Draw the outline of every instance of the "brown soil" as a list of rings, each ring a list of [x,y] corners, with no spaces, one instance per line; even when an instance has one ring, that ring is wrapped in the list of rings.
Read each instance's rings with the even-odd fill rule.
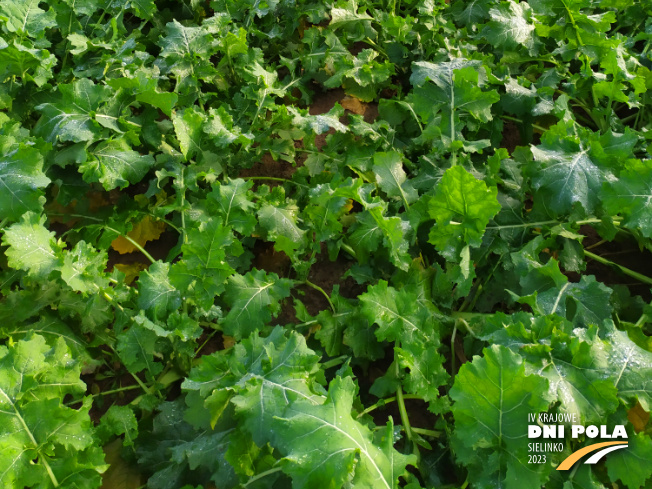
[[[288,162],[283,160],[275,161],[270,154],[265,154],[260,161],[250,168],[241,170],[239,174],[239,178],[256,177],[268,177],[290,179],[296,170],[295,166]],[[268,181],[264,181],[265,184],[271,186],[275,186],[280,184],[280,182]]]
[[[513,122],[509,121],[506,121],[503,126],[502,138],[501,147],[505,148],[509,151],[510,155],[513,153],[517,146],[522,145],[521,138],[517,125]]]

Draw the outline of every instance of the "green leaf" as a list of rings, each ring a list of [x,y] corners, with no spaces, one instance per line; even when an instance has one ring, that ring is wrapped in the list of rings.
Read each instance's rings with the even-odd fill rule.
[[[150,155],[143,155],[136,151],[132,150],[125,139],[117,139],[100,143],[91,153],[91,158],[84,163],[80,167],[84,180],[88,182],[101,182],[106,191],[116,188],[124,188],[131,184],[139,182],[153,166],[156,160]]]
[[[549,402],[544,398],[548,388],[546,380],[536,375],[526,375],[524,363],[520,356],[501,346],[494,345],[483,350],[483,357],[474,357],[473,361],[461,366],[449,395],[455,402],[452,408],[455,419],[456,458],[470,468],[470,482],[480,487],[504,487],[511,489],[542,486],[552,468],[548,465],[533,466],[527,464],[527,435],[526,422],[528,413],[537,413],[547,409]]]
[[[39,8],[39,2],[32,0],[5,0],[0,5],[0,18],[5,17],[5,27],[9,32],[14,33],[26,34],[32,37],[38,37],[44,34],[45,29],[54,27],[56,26],[55,13],[52,6],[46,11]]]
[[[570,478],[564,482],[563,489],[605,489],[606,486],[599,482],[592,469],[593,465],[581,464],[577,468],[572,479]]]
[[[535,29],[532,10],[527,3],[518,3],[511,0],[507,2],[503,2],[496,7],[489,10],[489,14],[492,20],[486,24],[480,33],[493,46],[508,49],[514,49],[524,45],[532,54],[535,42],[533,34]]]
[[[500,314],[492,322],[493,333],[483,335],[484,340],[509,347],[514,353],[522,355],[529,369],[548,379],[549,383],[548,399],[560,403],[558,409],[560,413],[568,413],[584,424],[599,424],[618,407],[618,401],[616,385],[620,366],[610,365],[608,358],[612,347],[598,337],[598,331],[595,326],[589,329],[578,328],[574,330],[569,322],[558,316],[541,316],[534,318],[524,312],[520,318],[510,317]]]
[[[393,448],[393,438],[390,421],[386,435],[389,439],[384,446],[374,445],[371,430],[351,417],[352,405],[355,394],[355,385],[350,377],[334,378],[331,383],[327,400],[323,405],[317,405],[301,399],[291,403],[284,415],[275,419],[275,444],[284,455],[282,469],[292,477],[294,486],[298,489],[315,487],[340,488],[347,482],[361,488],[398,488],[398,477],[405,475],[406,466],[416,464],[416,457],[403,455]]]
[[[106,287],[108,284],[108,279],[104,276],[104,272],[107,262],[107,256],[106,252],[99,252],[93,247],[83,241],[79,241],[73,250],[65,253],[61,270],[62,279],[74,290],[86,294],[94,292],[97,293],[99,289]]]
[[[159,362],[155,361],[155,354],[159,353],[159,349],[157,346],[159,335],[154,331],[145,327],[135,321],[131,327],[117,336],[117,352],[120,359],[126,368],[132,373],[137,373],[145,370],[151,378],[163,371],[163,365]]]
[[[95,119],[94,114],[111,93],[111,88],[95,84],[85,77],[70,84],[58,84],[59,95],[54,102],[46,102],[34,107],[43,114],[34,128],[34,133],[49,142],[64,141],[80,142],[97,140],[101,132],[101,128]]]
[[[630,489],[637,489],[646,487],[646,483],[652,476],[652,440],[648,434],[642,432],[629,437],[628,442],[628,447],[611,454],[606,459],[606,465],[610,479],[615,483],[619,481]]]
[[[588,334],[580,333],[577,338],[572,340],[570,347],[572,358],[564,351],[565,347],[560,345],[551,354],[544,357],[541,375],[548,378],[551,392],[561,402],[560,411],[576,416],[582,423],[594,423],[598,424],[603,421],[606,416],[617,408],[618,403],[613,379],[604,379],[604,371],[611,370],[609,364],[605,360],[605,345],[596,337],[595,330],[591,330]]]
[[[336,104],[328,113],[315,115],[303,115],[296,109],[292,107],[288,107],[288,112],[294,116],[292,123],[297,126],[302,127],[316,134],[322,134],[332,128],[339,132],[345,132],[348,130],[346,125],[342,124],[339,120],[342,116],[344,111],[340,105]]]
[[[456,21],[466,26],[478,23],[489,16],[490,7],[496,3],[492,0],[476,0],[466,3],[456,3],[451,6],[451,11]]]
[[[244,426],[258,445],[262,446],[271,441],[270,425],[274,420],[274,416],[282,414],[288,403],[298,398],[306,399],[315,404],[323,403],[322,390],[315,377],[319,374],[318,355],[307,347],[304,338],[297,333],[285,331],[277,326],[268,337],[262,338],[256,333],[244,339],[233,348],[202,357],[201,363],[194,368],[182,385],[183,390],[198,393],[205,401],[205,406],[210,412],[213,426],[223,415],[231,397]]]
[[[622,225],[638,231],[647,238],[652,238],[652,215],[649,210],[652,202],[652,168],[645,165],[640,165],[633,169],[629,169],[622,172],[617,180],[605,185],[603,191],[603,202],[608,212],[612,215],[620,214],[625,217]]]
[[[231,359],[231,364],[238,358],[245,370],[238,369],[245,376],[238,384],[237,396],[232,399],[238,415],[244,418],[244,426],[252,436],[254,441],[261,446],[273,440],[275,434],[269,430],[275,422],[275,418],[283,413],[288,404],[298,399],[305,401],[312,405],[320,405],[324,400],[321,386],[314,381],[319,371],[318,364],[319,357],[307,347],[303,338],[295,333],[284,335],[280,328],[276,328],[270,336],[264,340],[252,337],[252,343],[246,342],[244,348],[236,352],[236,358]]]
[[[257,329],[262,329],[280,310],[280,301],[290,295],[291,280],[285,279],[280,279],[277,274],[254,269],[244,275],[235,274],[230,277],[224,297],[230,309],[224,320],[225,326],[225,333],[239,339],[247,336]]]
[[[590,149],[574,139],[567,138],[561,139],[552,137],[546,138],[540,146],[532,146],[531,150],[536,163],[533,167],[534,174],[532,180],[534,187],[542,196],[547,208],[557,215],[564,215],[572,213],[575,204],[579,204],[586,214],[592,214],[599,201],[599,192],[604,182],[608,181],[612,178],[609,173],[602,169],[590,156]]]
[[[139,18],[147,20],[152,18],[156,14],[158,10],[154,1],[155,0],[132,0],[129,2],[131,7]]]
[[[363,313],[370,322],[378,324],[379,328],[375,333],[379,340],[397,341],[403,334],[412,335],[423,338],[424,342],[430,341],[425,330],[425,324],[433,319],[427,310],[414,306],[414,298],[411,292],[403,290],[397,291],[394,287],[389,287],[386,281],[380,280],[376,285],[368,287],[367,292],[359,296]]]
[[[599,324],[606,318],[610,317],[612,309],[610,302],[612,290],[596,280],[594,276],[581,276],[580,283],[571,283],[565,279],[553,287],[547,288],[542,287],[532,295],[519,298],[520,302],[529,304],[537,314],[557,314],[568,319],[579,325],[586,326],[590,324]],[[540,273],[544,270],[556,269],[555,272],[561,276],[556,260],[552,259],[547,263],[554,266],[539,269],[536,273]],[[533,280],[529,276],[527,280]]]
[[[430,216],[436,220],[436,224],[430,232],[428,241],[433,244],[450,259],[456,260],[465,244],[475,247],[480,246],[485,229],[490,219],[494,217],[501,209],[497,199],[497,191],[496,187],[488,188],[484,182],[477,179],[460,166],[447,169],[436,188],[434,197],[429,201],[428,207]]]
[[[225,458],[233,431],[232,426],[226,426],[214,431],[210,429],[195,430],[189,423],[184,420],[184,416],[188,411],[182,397],[172,402],[164,402],[158,407],[159,413],[154,417],[152,429],[139,435],[136,451],[140,467],[153,475],[148,478],[147,485],[153,489],[177,489],[190,486],[187,482],[192,481],[204,487],[215,485],[226,487],[236,487],[237,478]]]
[[[357,257],[364,263],[368,260],[369,256],[378,250],[382,244],[389,254],[390,260],[394,265],[403,270],[407,270],[412,260],[408,252],[409,246],[406,236],[409,231],[409,223],[396,216],[385,217],[386,210],[383,204],[373,204],[365,211],[356,216],[356,225],[351,228],[350,243],[356,252]]]
[[[55,239],[55,233],[47,230],[44,224],[46,220],[46,216],[40,216],[31,212],[27,212],[21,218],[20,222],[15,223],[5,230],[2,241],[5,246],[9,246],[6,253],[10,267],[27,271],[29,276],[39,279],[46,279],[50,273],[61,266],[61,246]]]
[[[340,219],[347,211],[346,205],[349,199],[341,195],[337,188],[333,189],[333,185],[317,185],[311,189],[311,198],[309,203],[305,210],[305,214],[310,218],[303,222],[306,225],[310,225],[312,229],[316,233],[315,238],[319,243],[335,237],[341,233],[343,228]]]
[[[106,444],[113,436],[120,435],[124,435],[124,446],[134,446],[134,441],[138,435],[138,424],[131,406],[124,406],[112,405],[102,417],[97,432],[98,437]]]
[[[209,111],[209,117],[203,128],[204,132],[211,136],[211,142],[219,148],[223,148],[233,143],[238,143],[244,146],[248,146],[252,141],[254,137],[249,133],[243,134],[238,126],[235,125],[232,117],[224,106],[221,106],[216,109],[211,108]]]
[[[444,91],[449,93],[453,85],[454,75],[454,71],[469,67],[478,70],[482,65],[481,60],[469,60],[462,58],[455,58],[448,62],[434,63],[423,61],[413,63],[412,73],[410,77],[410,84],[417,86],[421,86],[428,80],[432,81],[435,85]]]
[[[376,180],[381,189],[390,197],[397,197],[402,199],[406,206],[412,203],[418,199],[418,195],[415,189],[407,180],[406,174],[403,168],[401,153],[395,151],[384,153],[376,153],[374,156],[374,163],[373,170],[376,176]]]
[[[275,248],[284,251],[291,256],[292,250],[301,246],[306,232],[298,226],[298,221],[299,209],[295,204],[289,203],[282,205],[276,205],[264,204],[258,212],[258,219],[261,226],[267,233],[268,239],[277,242]],[[279,242],[279,238],[283,238],[283,241]],[[289,241],[287,245],[282,242]]]
[[[160,38],[160,44],[163,48],[160,54],[161,58],[167,58],[171,65],[170,69],[178,75],[191,76],[195,75],[194,70],[195,58],[207,54],[211,46],[213,37],[208,31],[200,27],[186,27],[175,20],[166,25],[167,36]]]
[[[413,286],[407,286],[397,290],[381,280],[375,286],[369,286],[367,292],[359,296],[362,312],[369,322],[377,324],[376,337],[382,341],[396,342],[395,352],[400,367],[409,369],[409,374],[404,382],[408,392],[419,395],[426,401],[433,403],[440,398],[439,387],[447,382],[448,376],[442,367],[443,357],[438,353],[439,341],[439,332],[434,320],[435,310],[427,300],[422,303],[414,303],[418,293]],[[436,412],[442,407],[432,403],[430,408]]]
[[[190,160],[194,155],[202,153],[201,145],[202,127],[205,119],[205,115],[190,107],[172,114],[172,119],[174,127],[179,143],[181,151],[186,161]]]
[[[231,227],[223,226],[220,218],[203,222],[198,229],[192,229],[187,234],[188,242],[182,245],[183,260],[172,265],[170,276],[170,280],[177,290],[188,291],[191,298],[194,293],[194,298],[201,307],[207,310],[213,305],[216,296],[224,291],[226,280],[234,271],[226,261],[226,252],[233,256],[239,256],[244,252],[239,241],[235,241]]]
[[[151,318],[156,319],[166,319],[168,314],[178,309],[181,304],[180,292],[170,283],[169,276],[170,264],[157,261],[146,270],[140,274],[139,285],[138,307],[146,311]]]
[[[43,172],[43,157],[37,149],[21,144],[11,148],[5,148],[0,139],[0,148],[8,150],[0,158],[0,219],[8,218],[12,220],[18,220],[22,214],[28,211],[38,212],[42,210],[44,201],[42,188],[48,187],[50,180]]]
[[[101,363],[99,360],[93,358],[87,348],[86,342],[82,339],[64,322],[46,313],[42,312],[39,316],[38,321],[34,323],[25,322],[24,324],[18,323],[19,318],[17,314],[12,314],[14,320],[0,329],[0,334],[4,337],[21,338],[30,336],[32,334],[37,334],[44,337],[51,344],[57,341],[59,338],[63,338],[72,355],[85,370],[93,367]]]
[[[210,205],[210,209],[218,213],[222,217],[225,226],[230,226],[240,233],[246,236],[250,235],[253,231],[256,225],[257,221],[252,211],[254,207],[253,199],[253,195],[250,190],[253,185],[253,181],[246,181],[242,179],[235,179],[226,184],[215,183],[212,192],[208,194],[207,198]]]
[[[35,49],[27,47],[15,40],[14,42],[3,49],[0,46],[0,72],[6,77],[10,76],[15,80],[21,80],[24,84],[29,81],[33,82],[39,87],[43,87],[53,76],[53,69],[57,63],[57,59],[55,55],[44,49]]]
[[[81,408],[73,409],[63,405],[63,396],[84,394],[86,390],[84,383],[80,380],[80,368],[71,357],[63,339],[59,338],[51,347],[42,336],[34,335],[30,339],[20,341],[8,347],[0,347],[0,449],[3,455],[0,459],[0,486],[5,487],[56,487],[60,481],[66,481],[78,487],[99,487],[101,482],[100,474],[107,468],[104,464],[102,451],[94,445],[90,420],[88,413],[91,406],[90,398],[85,400]]]
[[[331,20],[329,26],[335,31],[340,29],[348,34],[353,41],[360,41],[366,37],[375,38],[375,31],[371,26],[372,17],[368,14],[358,7],[358,2],[354,0],[345,2],[337,2],[331,10],[330,13]]]
[[[618,390],[618,396],[629,405],[638,401],[645,411],[652,412],[652,353],[643,349],[631,340],[626,333],[615,329],[614,325],[610,324],[610,330],[605,339],[609,342],[610,346],[607,362],[609,366],[610,376],[614,381],[614,385]]]

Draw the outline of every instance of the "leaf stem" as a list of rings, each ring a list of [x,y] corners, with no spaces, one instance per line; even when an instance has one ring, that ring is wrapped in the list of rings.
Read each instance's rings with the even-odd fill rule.
[[[243,488],[247,487],[254,482],[255,482],[274,473],[278,472],[282,470],[281,467],[275,467],[273,468],[256,475],[249,479],[246,483],[242,485]]]
[[[357,259],[357,257],[356,253],[353,248],[349,245],[345,243],[342,242],[341,245],[341,249],[342,249],[348,253],[354,258]]]
[[[349,355],[342,355],[340,356],[332,359],[325,362],[321,364],[321,369],[326,370],[341,364],[345,361],[350,358]]]
[[[616,268],[624,274],[637,280],[648,285],[652,285],[652,278],[639,273],[616,263],[603,257],[586,250],[584,250],[584,255],[602,264],[612,266]]]
[[[142,246],[126,234],[124,234],[117,230],[107,225],[103,225],[104,228],[117,234],[125,238],[129,242],[145,256],[153,265],[157,261],[145,250],[143,246]]]
[[[563,224],[563,221],[553,220],[549,220],[547,221],[542,221],[510,225],[505,225],[487,226],[486,229],[496,229],[494,230],[509,229],[523,228],[534,227],[541,227],[546,225],[555,224]],[[595,224],[603,222],[601,219],[595,218],[588,219],[580,220],[573,222],[569,223],[574,224],[581,226],[587,224]],[[613,225],[619,226],[622,218],[617,216],[613,216]],[[460,223],[451,222],[451,224],[458,224]]]
[[[440,431],[436,431],[427,429],[412,427],[411,426],[411,430],[415,433],[436,438],[440,437],[442,433]]]
[[[359,415],[355,418],[359,418],[377,409],[397,400],[396,396],[387,398],[381,399],[379,401],[365,409],[365,410],[358,414]],[[402,399],[422,399],[420,396],[414,395],[404,395]]]
[[[503,119],[504,119],[522,124],[524,123],[524,121],[520,119],[513,117],[505,115],[504,115],[499,116]],[[533,128],[538,130],[544,133],[547,129],[539,125],[532,123],[530,124]]]
[[[401,421],[404,427],[406,434],[407,439],[413,444],[413,448],[416,449],[416,444],[413,443],[413,438],[410,423],[405,404],[404,400],[404,396],[402,387],[400,383],[396,391],[396,400],[399,410]],[[397,378],[401,378],[400,377],[399,363],[395,358],[395,366]]]
[[[94,398],[97,397],[110,395],[130,390],[141,389],[141,386],[137,384],[134,384],[123,387],[105,391],[102,391],[96,394],[92,394],[88,397]],[[69,406],[77,404],[84,401],[78,399],[64,403],[65,406]]]
[[[453,331],[451,337],[451,343],[450,347],[451,357],[451,377],[454,377],[455,375],[456,362],[455,361],[455,348],[454,348],[457,330],[457,326],[458,322],[456,321],[454,325]]]
[[[207,337],[206,339],[202,344],[195,352],[193,356],[193,359],[196,358],[199,353],[210,340],[215,334],[218,331],[214,329]]]
[[[281,178],[276,177],[260,176],[252,176],[250,177],[243,177],[244,180],[265,180],[276,181],[293,184],[301,187],[308,188],[309,188],[307,185],[292,181],[292,180]]]
[[[332,311],[335,313],[336,311],[335,307],[330,298],[328,294],[319,286],[313,283],[306,279],[303,283],[308,286],[318,291],[322,294],[323,294],[327,301]]]
[[[43,464],[55,488],[59,486],[59,484],[54,473],[53,472],[49,464],[45,455],[41,454],[40,454]]]
[[[180,198],[181,202],[181,211],[180,209],[181,217],[181,227],[182,241],[185,245],[188,242],[186,233],[185,212],[185,194],[186,190],[185,181],[184,171],[185,167],[182,167],[180,175],[181,175],[181,179],[180,186],[182,189]]]

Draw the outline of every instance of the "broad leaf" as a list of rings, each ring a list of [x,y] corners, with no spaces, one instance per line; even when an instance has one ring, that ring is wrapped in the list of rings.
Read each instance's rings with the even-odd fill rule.
[[[537,166],[533,166],[533,185],[541,195],[548,209],[558,215],[570,214],[576,205],[580,205],[585,214],[592,214],[599,200],[599,192],[604,182],[614,178],[591,158],[590,149],[575,139],[568,138],[562,139],[551,135],[539,146],[530,147]]]
[[[180,292],[170,283],[169,276],[170,265],[168,263],[156,262],[150,266],[149,270],[144,271],[140,276],[139,281],[139,289],[138,306],[149,314],[154,319],[165,319],[169,313],[178,309],[181,303]]]
[[[252,195],[250,190],[254,182],[240,179],[235,179],[226,184],[215,183],[213,192],[208,194],[208,201],[210,208],[215,210],[222,218],[225,226],[230,226],[237,231],[244,235],[248,235],[253,231],[257,221],[252,212],[254,205],[252,201]]]
[[[513,49],[523,46],[532,52],[534,47],[534,38],[533,34],[535,29],[532,11],[528,4],[523,2],[521,4],[511,0],[510,1],[501,3],[496,7],[489,10],[491,21],[486,24],[481,33],[493,46],[500,47],[507,49]]]
[[[631,340],[626,333],[618,330],[610,323],[610,330],[606,338],[610,345],[610,350],[608,356],[609,369],[615,386],[618,390],[618,396],[628,404],[638,400],[644,410],[648,412],[652,410],[652,353],[643,349]]]
[[[287,279],[280,279],[277,274],[254,269],[244,275],[235,274],[229,278],[225,295],[225,299],[230,308],[228,315],[224,318],[226,334],[239,338],[246,337],[255,330],[263,328],[280,310],[280,300],[289,296],[291,281]]]
[[[490,219],[500,211],[501,207],[497,199],[497,188],[488,188],[484,182],[478,180],[460,166],[456,166],[447,170],[436,188],[435,196],[429,201],[428,208],[430,216],[436,220],[436,224],[430,232],[428,241],[433,244],[450,259],[456,260],[464,245],[476,247],[480,246],[485,229]]]
[[[90,245],[81,240],[76,244],[74,249],[65,253],[61,270],[62,279],[75,291],[79,291],[86,294],[91,293],[96,293],[108,284],[108,279],[104,276],[107,260],[107,256],[105,252],[99,252]]]
[[[390,197],[400,197],[407,206],[418,199],[418,194],[411,184],[407,180],[405,171],[403,169],[401,154],[395,151],[386,153],[376,153],[374,156],[374,163],[373,170],[376,176],[376,181],[383,191]]]
[[[181,387],[186,391],[195,392],[205,399],[205,406],[210,411],[211,424],[215,424],[223,414],[227,404],[232,397],[238,414],[255,442],[261,446],[271,441],[273,435],[269,430],[270,423],[274,422],[274,417],[282,414],[288,403],[299,398],[307,400],[316,405],[323,403],[322,388],[315,382],[319,369],[318,363],[319,357],[306,346],[305,339],[296,333],[288,333],[278,326],[268,337],[262,338],[257,334],[251,335],[231,349],[204,356],[201,363],[194,368]]]
[[[535,466],[527,464],[527,431],[526,426],[527,414],[544,411],[550,403],[544,398],[548,388],[546,380],[536,375],[526,375],[522,358],[505,347],[495,345],[483,350],[483,357],[474,357],[473,361],[463,365],[457,375],[450,395],[454,402],[452,409],[455,419],[456,457],[469,466],[477,487],[502,487],[513,489],[524,487],[540,487],[547,478],[546,473],[552,470],[550,466]]]
[[[0,156],[0,219],[8,218],[14,220],[18,220],[22,214],[28,211],[41,212],[44,200],[42,188],[48,187],[50,180],[43,172],[43,157],[37,149],[22,144],[12,148],[2,148],[10,151]],[[0,147],[4,146],[0,142]]]
[[[32,0],[5,0],[0,5],[0,17],[6,17],[5,25],[8,32],[25,34],[31,37],[38,37],[43,35],[45,29],[54,27],[56,26],[55,13],[52,6],[46,11],[39,8],[39,2]]]
[[[116,188],[124,188],[131,184],[139,182],[154,165],[154,158],[150,155],[143,155],[132,149],[124,139],[117,139],[100,143],[90,153],[91,158],[80,166],[80,170],[83,174],[84,180],[88,182],[101,182],[106,191]]]
[[[80,142],[97,140],[101,132],[101,128],[95,119],[94,114],[111,93],[111,88],[95,84],[90,80],[85,78],[77,81],[72,84],[59,84],[58,89],[60,94],[56,101],[43,103],[35,107],[43,114],[34,128],[35,134],[42,137],[49,142],[64,141]]]
[[[628,447],[623,450],[618,450],[606,458],[606,465],[610,479],[615,483],[620,481],[629,489],[635,489],[644,488],[652,475],[652,440],[648,434],[643,432],[635,434],[628,439]]]
[[[652,167],[641,165],[640,167],[622,172],[617,180],[606,185],[603,190],[605,207],[611,215],[619,214],[625,217],[623,225],[629,228],[639,230],[644,237],[652,238],[652,215],[650,211],[652,203]]]
[[[194,294],[196,302],[207,311],[214,302],[215,296],[224,291],[226,280],[234,271],[226,261],[226,253],[238,257],[243,251],[241,244],[235,240],[231,228],[222,225],[221,219],[212,219],[207,222],[201,224],[199,228],[188,232],[188,242],[182,246],[183,260],[172,265],[170,278],[171,282],[178,290],[187,291]]]
[[[398,488],[398,477],[404,475],[407,464],[415,464],[414,455],[407,456],[399,453],[392,447],[391,423],[386,435],[389,439],[385,446],[374,445],[371,431],[352,417],[351,413],[355,390],[351,377],[335,378],[331,383],[327,400],[324,404],[318,405],[302,400],[295,401],[287,408],[284,415],[275,419],[275,444],[284,453],[283,470],[292,476],[294,488],[326,487],[337,488],[348,482],[359,488]]]
[[[9,246],[6,252],[9,264],[12,268],[26,270],[30,276],[40,279],[45,279],[53,271],[61,266],[62,262],[61,251],[62,245],[55,240],[55,233],[47,230],[44,224],[47,219],[31,212],[27,212],[21,218],[20,222],[14,224],[5,230],[2,241],[5,246]]]
[[[80,366],[73,361],[62,337],[49,346],[42,336],[34,335],[28,339],[19,341],[10,347],[0,347],[0,451],[0,486],[5,487],[56,487],[61,480],[78,487],[99,487],[101,473],[106,470],[101,449],[95,446],[88,413],[91,406],[90,399],[85,400],[81,408],[73,409],[64,405],[63,400],[67,394],[80,395],[85,392],[85,385],[80,379]]]
[[[201,146],[202,128],[205,118],[204,114],[192,108],[187,108],[182,111],[173,113],[172,118],[175,130],[179,143],[181,151],[187,161],[193,157],[193,156],[201,152]]]

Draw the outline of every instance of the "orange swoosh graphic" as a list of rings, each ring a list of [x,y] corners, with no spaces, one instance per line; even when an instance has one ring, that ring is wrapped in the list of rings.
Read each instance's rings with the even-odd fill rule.
[[[617,445],[625,445],[628,443],[626,442],[613,441],[615,442],[604,442],[591,445],[578,450],[569,456],[560,464],[556,470],[567,470],[571,468],[580,458],[587,454],[608,446]]]

